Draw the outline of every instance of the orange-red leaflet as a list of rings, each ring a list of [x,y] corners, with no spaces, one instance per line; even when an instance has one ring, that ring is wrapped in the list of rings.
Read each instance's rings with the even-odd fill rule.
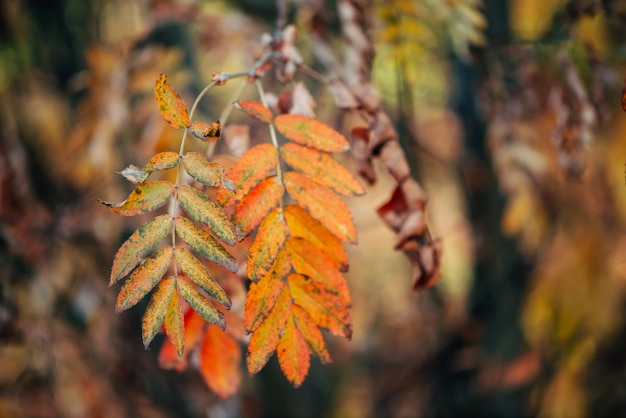
[[[234,190],[234,186],[230,180],[225,179],[225,170],[220,164],[213,162],[209,162],[204,155],[196,152],[186,152],[182,158],[183,166],[189,175],[197,181],[207,186],[218,187],[223,187],[230,190]]]
[[[311,317],[318,326],[326,329],[333,334],[347,338],[351,338],[352,332],[352,328],[351,319],[348,311],[348,307],[339,297],[328,290],[321,284],[305,276],[298,274],[291,274],[288,278],[289,287],[294,303],[302,307]]]
[[[186,129],[190,124],[190,122],[186,107],[183,101],[173,88],[168,82],[166,73],[161,73],[156,80],[155,89],[155,95],[161,114],[165,120],[167,122],[172,126],[179,129]]]
[[[276,208],[261,222],[254,241],[248,251],[247,275],[253,281],[257,281],[266,276],[272,267],[277,256],[287,237],[288,230],[283,216],[283,212],[281,208]]]
[[[283,277],[286,267],[287,274],[291,266],[285,251],[281,251],[281,254],[277,260],[271,272],[261,280],[250,285],[246,300],[244,314],[244,323],[246,331],[251,332],[255,331],[273,309],[278,298],[282,292],[285,284]]]
[[[280,154],[287,164],[294,169],[313,178],[318,182],[328,187],[340,195],[347,196],[362,195],[365,191],[361,185],[348,170],[330,155],[327,153],[293,143],[286,143],[280,147]]]
[[[193,249],[198,253],[209,260],[214,262],[224,267],[233,272],[237,270],[237,262],[231,254],[214,238],[197,225],[185,218],[180,216],[175,218],[174,222],[176,234]]]
[[[231,307],[231,302],[227,294],[219,285],[216,281],[212,279],[207,269],[193,254],[183,247],[177,247],[175,250],[175,259],[176,263],[182,272],[196,284],[211,296],[228,309]]]
[[[147,213],[159,208],[169,200],[174,191],[174,184],[167,181],[158,180],[144,183],[138,186],[134,190],[125,201],[118,203],[105,202],[99,199],[98,200],[112,211],[124,216],[133,216]]]
[[[308,146],[322,151],[331,152],[342,152],[349,149],[349,144],[343,135],[338,132],[327,125],[313,118],[291,114],[284,114],[278,116],[274,119],[274,123],[278,131],[287,138],[302,145]]]
[[[308,177],[302,174],[294,172],[289,172],[284,175],[283,180],[285,187],[292,198],[301,206],[307,210],[312,217],[316,219],[334,235],[344,242],[353,243],[357,243],[356,229],[353,222],[348,208],[344,202],[327,188]]]
[[[185,332],[184,317],[179,297],[177,292],[174,292],[164,321],[164,327],[169,340],[173,345],[175,347],[178,358],[182,358],[185,346]],[[178,278],[174,281],[177,282]]]
[[[285,286],[275,304],[274,308],[260,326],[251,335],[248,347],[247,364],[248,370],[251,375],[255,374],[261,370],[274,352],[279,342],[280,334],[283,330],[286,323],[291,314],[291,296],[287,287]]]
[[[122,245],[117,252],[114,258],[109,285],[113,284],[130,273],[146,256],[152,252],[160,241],[171,232],[173,218],[169,215],[165,214],[157,217],[138,228]]]
[[[184,332],[182,345],[186,348],[184,356],[179,357],[177,353],[177,349],[169,338],[165,340],[159,351],[159,367],[167,369],[173,369],[177,371],[182,371],[187,368],[189,361],[190,354],[202,339],[207,323],[201,316],[191,309],[189,309],[184,316]],[[175,292],[175,298],[180,297]]]
[[[325,364],[332,362],[330,355],[327,350],[325,342],[322,333],[313,319],[303,308],[298,305],[292,305],[293,315],[297,326],[307,342],[312,352],[319,357],[321,362]]]
[[[228,245],[232,246],[236,243],[234,230],[233,226],[220,207],[211,201],[204,193],[199,190],[186,185],[180,185],[178,192],[178,196],[181,206],[192,219],[207,226],[208,228],[215,236]]]
[[[284,193],[284,188],[281,182],[275,175],[267,178],[260,183],[242,199],[240,203],[235,208],[232,218],[235,225],[244,233],[248,233],[260,224],[263,219],[275,208],[279,205]]]
[[[217,200],[223,206],[228,206],[243,198],[246,194],[267,177],[274,172],[279,161],[278,156],[278,152],[272,144],[260,144],[250,149],[240,157],[238,161],[230,168],[226,174],[227,178],[233,182],[235,193],[222,189],[218,190]]]
[[[147,348],[160,329],[163,323],[170,305],[172,297],[178,297],[176,294],[176,279],[172,277],[168,277],[160,281],[156,289],[144,314],[142,322],[142,336],[144,347]]]
[[[278,358],[281,369],[288,380],[294,387],[299,387],[304,380],[308,372],[310,365],[310,351],[308,343],[296,325],[292,316],[290,316],[287,321],[284,331],[281,337],[277,348]]]
[[[167,271],[171,263],[173,255],[173,251],[171,246],[167,246],[158,250],[152,257],[147,259],[144,263],[133,272],[122,287],[118,295],[116,306],[116,312],[121,312],[128,309],[136,304],[146,295],[150,292]]]
[[[340,240],[332,234],[318,221],[314,219],[303,209],[297,205],[287,205],[284,209],[284,214],[289,230],[290,236],[304,238],[323,251],[336,261],[338,269],[343,272],[348,271],[349,263],[347,253]]]
[[[215,142],[219,140],[221,135],[222,129],[221,124],[219,120],[218,120],[209,125],[203,122],[194,122],[189,129],[189,131],[192,135],[201,140],[207,142]]]
[[[179,293],[184,299],[193,309],[197,313],[208,322],[216,325],[223,329],[225,328],[225,322],[222,315],[213,305],[204,294],[200,293],[196,287],[183,276],[179,276],[177,280],[177,289]]]
[[[343,275],[338,271],[334,262],[327,254],[305,239],[294,237],[290,237],[286,243],[286,249],[293,267],[296,272],[309,277],[322,285],[329,291],[339,296],[343,303],[350,307],[351,302],[348,285]]]
[[[204,335],[199,354],[200,372],[209,388],[214,392],[222,399],[226,399],[235,394],[238,390],[242,380],[240,365],[241,355],[241,351],[238,343],[226,332],[213,325],[209,325]]]
[[[245,113],[249,116],[253,118],[269,124],[272,122],[273,116],[270,110],[261,103],[253,101],[240,100],[234,102],[234,106]]]

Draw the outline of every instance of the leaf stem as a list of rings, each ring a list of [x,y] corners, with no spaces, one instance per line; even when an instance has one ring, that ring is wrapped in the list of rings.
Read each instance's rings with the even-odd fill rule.
[[[237,100],[242,94],[247,84],[246,82],[242,82],[237,88],[222,111],[218,119],[224,128],[233,108],[233,102]],[[209,160],[213,156],[217,142],[209,142],[206,150],[205,155]]]

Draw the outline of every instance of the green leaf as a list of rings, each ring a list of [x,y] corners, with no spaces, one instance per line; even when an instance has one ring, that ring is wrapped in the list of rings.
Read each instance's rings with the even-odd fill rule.
[[[117,252],[114,259],[111,273],[109,286],[113,284],[130,273],[145,257],[153,251],[156,246],[171,230],[173,218],[168,214],[159,216],[140,227],[124,242]]]
[[[225,178],[225,170],[220,164],[213,162],[209,162],[204,155],[196,152],[188,152],[182,157],[183,165],[188,174],[197,181],[207,186],[216,187],[222,187],[228,190],[234,190],[234,185],[229,179]]]
[[[171,246],[167,246],[158,250],[152,257],[148,259],[132,273],[121,289],[117,299],[116,312],[121,312],[128,309],[138,303],[144,296],[148,294],[165,274],[170,266],[173,255],[173,251]]]
[[[194,220],[207,226],[210,231],[218,238],[227,244],[232,246],[236,243],[234,229],[232,224],[223,212],[221,208],[211,201],[205,194],[198,190],[186,185],[181,185],[178,192],[179,201],[182,207],[189,216]]]
[[[233,256],[214,238],[209,234],[189,220],[183,217],[176,217],[174,222],[176,234],[193,249],[206,258],[220,265],[233,272],[238,268],[237,263]]]
[[[177,247],[175,253],[175,259],[177,264],[187,277],[191,279],[191,280],[228,309],[231,307],[231,301],[225,292],[216,281],[212,279],[208,271],[202,263],[184,247]]]
[[[112,211],[124,216],[133,216],[147,213],[159,208],[169,200],[173,193],[175,188],[173,183],[159,180],[157,181],[147,182],[137,186],[125,201],[118,203],[105,202],[99,199],[100,203],[104,204]]]
[[[175,128],[184,129],[190,125],[190,122],[186,107],[183,101],[173,88],[168,82],[166,73],[161,73],[158,77],[155,86],[155,96],[161,113],[165,121]]]
[[[177,281],[177,288],[179,293],[194,310],[197,313],[201,316],[208,322],[216,325],[225,330],[225,322],[222,315],[211,303],[208,299],[199,292],[192,284],[182,277],[179,277]]]
[[[175,292],[176,286],[176,280],[171,276],[160,281],[143,316],[142,327],[142,335],[144,346],[147,349],[149,345],[159,331],[163,323],[166,316],[173,296],[177,297]]]

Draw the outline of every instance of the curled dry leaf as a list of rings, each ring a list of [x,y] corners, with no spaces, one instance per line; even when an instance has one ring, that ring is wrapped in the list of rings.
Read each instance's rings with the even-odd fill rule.
[[[195,137],[201,140],[209,143],[218,141],[221,137],[222,129],[221,124],[218,119],[209,125],[203,122],[194,122],[189,129],[189,132]]]

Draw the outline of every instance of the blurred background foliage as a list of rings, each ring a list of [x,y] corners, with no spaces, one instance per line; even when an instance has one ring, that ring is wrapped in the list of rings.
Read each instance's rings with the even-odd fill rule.
[[[260,34],[273,31],[277,8],[272,0],[193,1],[173,0],[2,0],[0,12],[0,417],[456,417],[463,416],[626,417],[626,191],[624,180],[626,118],[619,106],[626,64],[626,0],[354,0],[365,11],[375,52],[373,76],[386,110],[391,114],[415,175],[430,194],[428,213],[432,233],[443,239],[442,279],[435,288],[419,294],[410,292],[410,267],[403,255],[393,251],[394,236],[377,217],[375,209],[387,201],[395,185],[383,169],[366,196],[350,202],[360,234],[360,245],[351,248],[350,284],[353,294],[354,339],[350,342],[328,339],[334,363],[323,367],[316,361],[300,390],[289,387],[274,358],[259,376],[244,379],[240,394],[223,403],[210,392],[195,369],[180,373],[158,369],[157,348],[143,351],[139,332],[142,308],[114,315],[115,290],[105,286],[115,250],[143,219],[119,219],[98,206],[93,197],[122,200],[130,189],[115,172],[130,164],[143,165],[155,152],[176,149],[180,134],[163,123],[153,100],[154,79],[163,70],[189,104],[215,71],[235,72],[249,67],[260,50]],[[339,73],[352,57],[344,51],[339,13],[343,1],[290,0],[289,20],[296,24],[305,63],[325,74]],[[317,116],[340,127],[345,124],[323,85],[302,74],[317,103]],[[229,83],[204,100],[201,111],[210,121],[220,114],[237,85]],[[244,138],[218,147],[218,159],[226,164],[248,143]],[[283,88],[270,76],[267,89],[280,93]],[[251,141],[263,140],[256,131],[251,126]]]

